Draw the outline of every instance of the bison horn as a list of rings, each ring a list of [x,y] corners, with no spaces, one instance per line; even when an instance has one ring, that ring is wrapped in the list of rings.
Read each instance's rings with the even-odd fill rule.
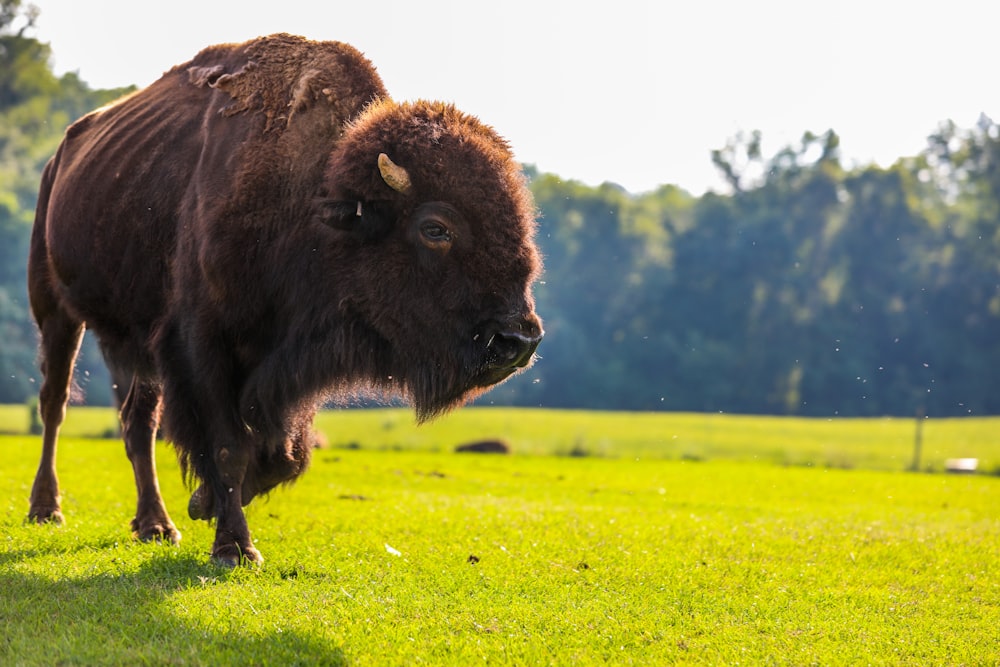
[[[384,152],[378,155],[378,165],[381,176],[387,185],[398,192],[405,194],[411,189],[411,181],[409,175],[405,169],[394,163],[391,160]]]

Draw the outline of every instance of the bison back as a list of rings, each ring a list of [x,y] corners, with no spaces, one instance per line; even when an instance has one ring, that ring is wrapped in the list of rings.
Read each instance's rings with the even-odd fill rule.
[[[84,116],[69,128],[43,179],[33,244],[35,284],[51,286],[71,311],[97,332],[105,347],[145,345],[168,305],[178,266],[179,229],[192,229],[204,243],[210,243],[220,224],[280,225],[307,209],[320,186],[325,161],[345,122],[385,91],[370,63],[351,47],[335,42],[313,42],[284,34],[240,44],[209,47],[189,62],[176,66],[147,88]]]

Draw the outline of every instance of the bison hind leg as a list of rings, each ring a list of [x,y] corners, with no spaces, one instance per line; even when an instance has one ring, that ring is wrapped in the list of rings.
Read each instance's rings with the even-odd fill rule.
[[[29,520],[34,522],[62,524],[64,520],[61,509],[58,477],[56,471],[56,451],[59,431],[66,414],[66,407],[69,400],[73,369],[84,331],[84,324],[74,318],[60,306],[36,295],[33,305],[41,334],[41,365],[43,380],[39,396],[39,410],[43,425],[43,445],[41,458],[30,496]]]

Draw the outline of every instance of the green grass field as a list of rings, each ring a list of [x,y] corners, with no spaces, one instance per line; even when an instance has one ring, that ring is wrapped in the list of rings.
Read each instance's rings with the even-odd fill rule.
[[[466,408],[419,427],[408,409],[392,409],[328,411],[319,414],[316,424],[332,448],[448,452],[464,441],[498,437],[508,442],[515,454],[544,455],[579,455],[606,458],[754,461],[786,465],[851,469],[906,470],[913,464],[916,420],[895,418],[857,419],[819,419],[683,413],[628,413],[488,408]],[[1000,474],[1000,417],[921,420],[920,471],[942,471],[948,458],[978,457],[981,472]],[[110,409],[72,407],[63,429],[63,435],[92,437],[113,436],[118,419]],[[30,421],[26,406],[0,406],[0,433],[25,433]]]
[[[107,410],[71,409],[59,455],[66,526],[36,526],[23,523],[39,447],[38,438],[16,434],[28,427],[25,407],[0,408],[0,485],[0,664],[355,665],[426,664],[842,664],[1000,664],[1000,476],[906,473],[913,454],[914,420],[805,420],[706,415],[632,415],[543,411],[467,410],[418,429],[404,410],[324,412],[317,423],[329,442],[299,482],[249,506],[249,522],[266,562],[260,569],[227,571],[208,565],[212,528],[185,517],[187,494],[168,445],[158,449],[163,495],[184,538],[179,546],[134,543],[127,532],[136,494],[121,442],[86,436],[114,429],[114,415]],[[928,420],[923,426],[922,469],[941,471],[945,458],[974,455],[988,472],[1000,468],[1000,419]],[[452,455],[455,443],[498,436],[511,443],[515,456]]]

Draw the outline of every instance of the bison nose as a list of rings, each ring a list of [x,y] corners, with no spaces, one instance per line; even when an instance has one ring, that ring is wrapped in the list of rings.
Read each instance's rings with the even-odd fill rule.
[[[535,352],[544,335],[540,326],[532,325],[515,329],[498,331],[489,341],[487,346],[495,365],[510,368],[523,368],[530,363]]]
[[[492,346],[498,360],[508,367],[521,368],[527,366],[540,342],[542,336],[531,336],[518,332],[502,332],[495,335]]]

